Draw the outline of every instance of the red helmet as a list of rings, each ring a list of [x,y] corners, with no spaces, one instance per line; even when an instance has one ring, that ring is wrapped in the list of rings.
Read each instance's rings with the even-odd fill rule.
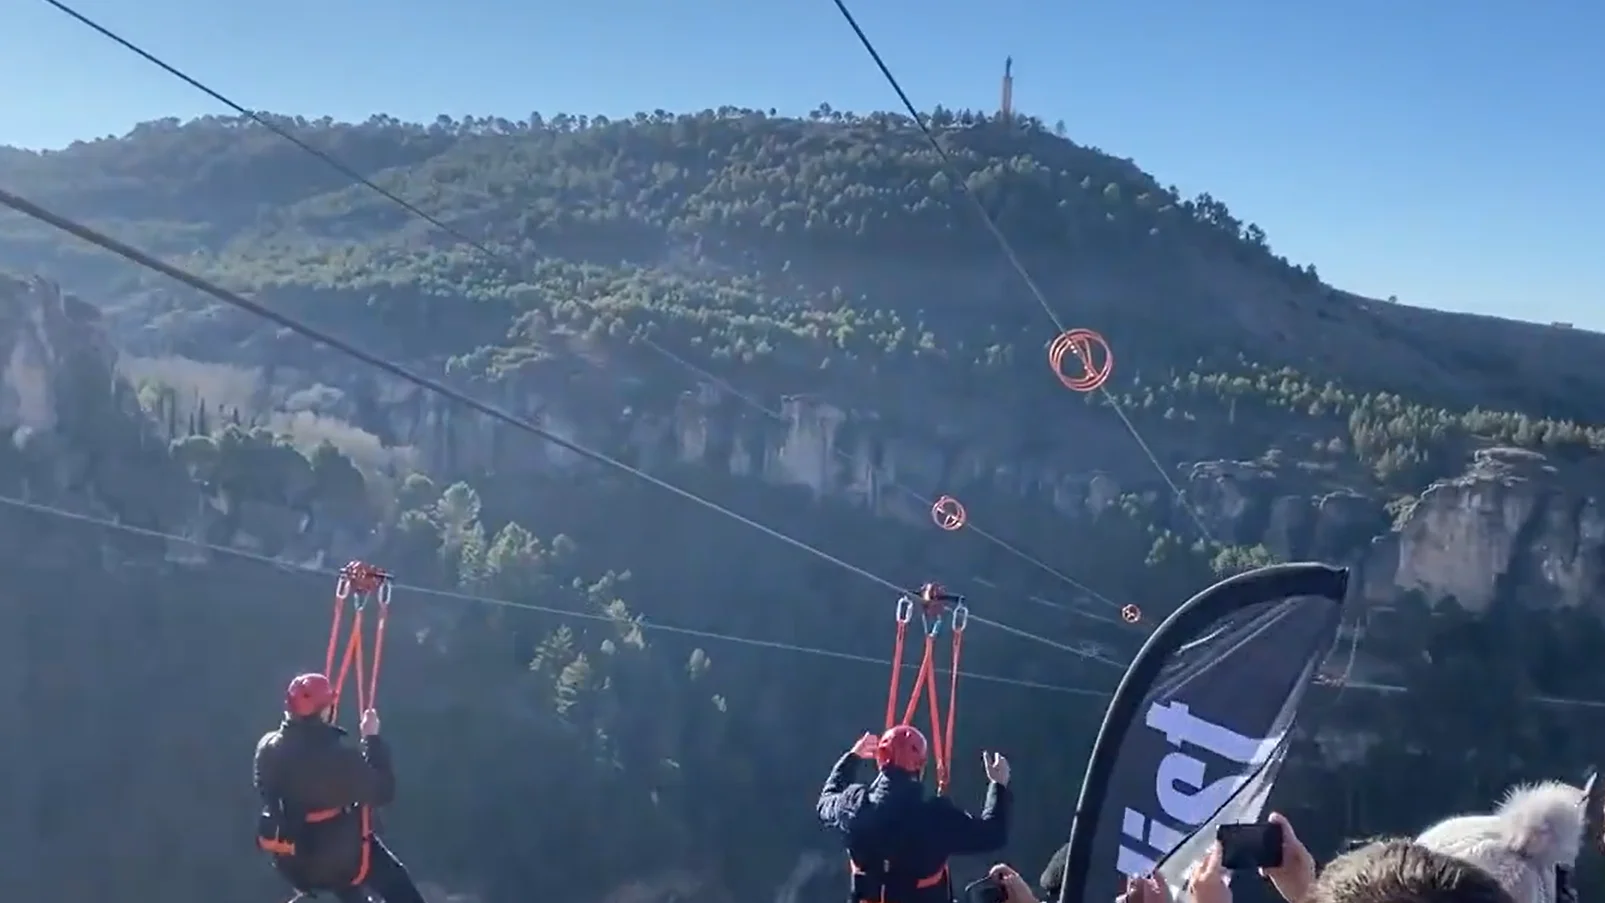
[[[334,703],[334,691],[329,679],[321,673],[307,673],[295,677],[287,687],[285,695],[285,710],[291,717],[304,718],[318,715]]]
[[[875,757],[879,768],[893,767],[910,772],[919,772],[925,765],[928,753],[928,743],[924,735],[916,728],[910,725],[897,725],[887,730],[880,736]]]

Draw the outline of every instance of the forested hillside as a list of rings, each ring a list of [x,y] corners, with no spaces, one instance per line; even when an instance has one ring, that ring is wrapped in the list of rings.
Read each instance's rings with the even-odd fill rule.
[[[1516,777],[1573,775],[1605,742],[1594,709],[1537,700],[1597,696],[1605,561],[1605,338],[1585,332],[1441,313],[1342,293],[1208,194],[1188,200],[1139,168],[1037,124],[937,110],[931,124],[958,166],[956,178],[905,117],[821,110],[801,120],[750,110],[398,122],[272,121],[450,229],[447,233],[248,120],[164,121],[45,154],[0,148],[0,186],[469,392],[811,547],[811,552],[390,379],[16,215],[1,216],[0,344],[5,350],[3,496],[217,547],[213,550],[9,505],[0,515],[12,580],[1,599],[10,720],[36,741],[3,750],[21,805],[0,810],[6,881],[17,893],[107,897],[135,884],[200,902],[225,887],[277,892],[245,841],[252,803],[242,757],[273,720],[281,681],[321,657],[331,580],[298,573],[364,557],[401,578],[381,705],[403,770],[390,836],[424,880],[489,901],[524,899],[580,872],[606,877],[583,895],[600,899],[751,899],[820,870],[807,899],[839,893],[831,844],[811,827],[811,799],[832,757],[879,716],[895,595],[865,576],[905,586],[936,578],[967,593],[978,616],[966,656],[989,680],[962,685],[958,796],[978,790],[980,748],[1008,751],[1024,798],[1013,856],[1031,868],[1058,842],[1104,698],[1148,628],[1218,576],[1275,559],[1315,558],[1353,565],[1361,579],[1306,742],[1281,790],[1302,831],[1328,846],[1479,805]],[[1056,329],[961,192],[981,200],[1063,321],[1107,336],[1117,359],[1108,397],[1067,391],[1045,360]],[[930,499],[961,498],[972,522],[950,533],[931,523]],[[160,837],[158,862],[122,855],[112,834]]]

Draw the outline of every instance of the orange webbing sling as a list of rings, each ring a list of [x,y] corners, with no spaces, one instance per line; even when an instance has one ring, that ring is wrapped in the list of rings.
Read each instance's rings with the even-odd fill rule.
[[[357,561],[352,561],[342,568],[337,580],[332,621],[326,655],[325,674],[331,677],[334,695],[333,708],[336,720],[346,678],[355,668],[358,716],[375,704],[387,618],[391,597],[391,576],[379,568]],[[364,679],[364,652],[363,631],[365,611],[370,600],[377,603],[372,667]],[[344,614],[348,601],[353,611],[351,628],[337,674],[334,668]]]
[[[967,625],[968,611],[963,596],[950,594],[937,584],[928,583],[921,587],[917,598],[906,595],[899,598],[895,611],[896,629],[885,724],[887,730],[898,724],[912,725],[924,690],[931,713],[931,753],[935,768],[938,794],[944,794],[948,788],[956,719],[956,693],[959,674],[963,635]],[[897,716],[900,681],[908,627],[916,602],[920,607],[924,637],[923,653],[912,691],[899,722]],[[948,706],[944,725],[937,689],[936,668],[936,642],[944,621],[950,621],[949,640],[950,654]]]

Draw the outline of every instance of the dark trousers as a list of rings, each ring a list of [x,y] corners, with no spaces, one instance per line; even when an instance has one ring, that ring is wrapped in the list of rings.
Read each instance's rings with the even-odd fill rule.
[[[367,877],[362,885],[343,888],[334,893],[339,903],[368,903],[370,893],[379,897],[386,903],[426,903],[413,882],[407,870],[382,843],[376,836],[368,839],[370,846],[370,865]]]

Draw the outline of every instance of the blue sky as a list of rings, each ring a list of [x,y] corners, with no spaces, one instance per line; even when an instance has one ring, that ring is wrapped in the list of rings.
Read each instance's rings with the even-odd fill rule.
[[[1273,247],[1343,288],[1422,305],[1605,329],[1605,57],[1605,6],[1569,0],[1352,0],[1305,4],[1255,0],[857,0],[854,11],[920,106],[993,108],[1003,57],[1015,56],[1016,108],[1067,125],[1073,138],[1128,158],[1188,194],[1207,190],[1268,231]],[[202,0],[80,0],[76,7],[250,107],[352,119],[378,112],[425,121],[438,114],[627,113],[640,109],[680,110],[729,104],[804,112],[823,101],[843,110],[891,109],[896,101],[827,0],[585,0],[558,4],[546,0],[276,0],[272,3]],[[123,131],[140,120],[221,112],[208,100],[37,0],[12,0],[0,10],[0,143],[39,147]]]

